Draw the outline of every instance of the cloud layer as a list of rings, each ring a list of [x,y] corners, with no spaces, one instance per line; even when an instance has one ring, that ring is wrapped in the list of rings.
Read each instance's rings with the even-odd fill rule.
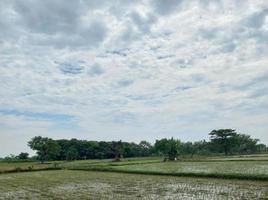
[[[93,140],[117,140],[138,141],[145,139],[152,142],[158,138],[174,136],[183,140],[196,140],[207,138],[207,132],[217,128],[233,128],[261,139],[263,143],[268,143],[268,56],[268,7],[266,1],[184,1],[164,0],[126,1],[67,1],[2,0],[0,4],[0,136],[1,156],[28,150],[26,143],[32,136],[41,135],[56,138],[79,138]]]

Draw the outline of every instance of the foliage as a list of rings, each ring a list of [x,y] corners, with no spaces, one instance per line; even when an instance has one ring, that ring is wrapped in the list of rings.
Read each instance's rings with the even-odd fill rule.
[[[210,151],[215,152],[224,152],[225,155],[232,154],[245,154],[256,153],[265,152],[267,149],[265,145],[263,144],[258,144],[259,140],[258,139],[254,139],[249,135],[244,134],[236,133],[236,131],[232,129],[220,129],[218,130],[214,130],[208,135],[212,136],[210,137],[211,141],[210,146]]]
[[[43,162],[47,160],[55,160],[57,156],[60,152],[60,148],[58,144],[55,140],[46,137],[44,138],[40,136],[38,136],[33,138],[32,139],[32,140],[28,142],[28,144],[32,149],[37,151],[38,158]]]
[[[170,139],[168,139],[164,138],[166,139],[156,140],[155,147],[156,151],[157,151],[163,155],[165,160],[167,159],[172,160],[178,159],[177,158],[179,154],[179,150],[181,142],[172,138]]]
[[[20,160],[24,160],[28,159],[29,155],[27,152],[22,152],[16,157]]]
[[[233,146],[232,148],[233,152],[236,152],[240,154],[245,154],[258,151],[258,147],[262,147],[257,145],[257,144],[259,140],[257,139],[252,139],[249,135],[241,134],[237,134],[233,139]]]
[[[76,148],[74,147],[70,147],[67,151],[66,155],[66,159],[69,160],[76,160],[78,156],[78,152]]]
[[[142,141],[137,144],[133,142],[113,141],[109,142],[103,141],[92,141],[72,139],[70,140],[63,139],[55,140],[38,136],[33,138],[28,144],[32,149],[37,151],[37,158],[42,161],[49,160],[73,160],[96,159],[107,159],[112,158],[116,160],[119,160],[124,157],[142,157],[163,155],[165,159],[175,160],[179,155],[184,158],[188,157],[193,158],[196,154],[201,156],[220,154],[224,153],[225,155],[236,154],[247,154],[264,152],[268,150],[265,144],[260,144],[258,139],[251,138],[249,135],[235,133],[237,132],[232,129],[220,129],[218,130],[214,130],[209,133],[210,137],[210,141],[203,140],[195,142],[182,142],[173,138],[169,139],[165,138],[156,141],[154,145],[152,145],[146,141]],[[8,159],[18,159],[14,156],[12,157],[8,157]]]
[[[233,143],[234,145],[234,137],[238,134],[232,129],[221,129],[217,130],[214,130],[209,133],[212,144],[213,143],[222,150],[223,150],[225,155],[228,155],[226,154],[230,153],[230,149],[232,145]]]
[[[136,174],[94,172],[90,171],[86,172],[82,171],[64,170],[58,171],[45,171],[33,173],[6,174],[1,176],[0,183],[0,199],[77,199],[208,199],[206,200],[215,199],[267,199],[267,192],[268,182],[260,181],[223,180],[217,179],[198,178],[163,176],[152,176]]]

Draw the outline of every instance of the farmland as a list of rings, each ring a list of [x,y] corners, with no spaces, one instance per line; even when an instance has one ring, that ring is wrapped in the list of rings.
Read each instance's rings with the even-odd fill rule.
[[[156,199],[164,198],[169,199],[264,199],[268,197],[268,162],[267,155],[258,156],[218,157],[188,160],[173,162],[162,162],[161,157],[136,158],[124,159],[120,162],[115,162],[109,159],[99,160],[86,160],[67,162],[49,162],[42,164],[38,162],[18,162],[12,163],[0,162],[0,170],[2,173],[0,176],[0,199],[73,199],[79,197],[83,199]],[[8,172],[21,172],[19,173],[6,173]],[[62,169],[56,171],[53,169]]]
[[[0,175],[0,199],[76,199],[140,199],[186,199],[258,199],[268,197],[268,182],[230,180],[178,177],[156,176],[125,174],[106,172],[99,172],[64,170],[58,171],[50,171],[23,173],[16,173]]]
[[[47,162],[43,163],[37,162],[0,162],[0,174],[3,173],[14,172],[29,171],[33,171],[53,169],[57,168],[59,162]]]
[[[117,166],[112,168],[124,171],[150,173],[154,173],[158,174],[165,173],[171,175],[182,175],[203,176],[227,178],[237,178],[256,179],[261,178],[259,179],[265,178],[268,180],[268,161],[257,162],[243,161],[229,162],[225,162],[220,161],[216,162],[175,162],[161,163],[147,164],[131,165]]]
[[[268,163],[267,154],[262,156],[244,157],[235,158],[237,157],[227,157],[208,158],[188,160],[173,162],[162,162],[161,158],[157,157],[156,158],[144,159],[136,160],[138,159],[126,159],[120,162],[112,162],[111,160],[99,161],[78,161],[74,162],[64,163],[61,166],[68,169],[83,170],[108,171],[126,173],[148,174],[155,175],[187,176],[196,177],[204,177],[238,179],[261,180],[268,180]]]

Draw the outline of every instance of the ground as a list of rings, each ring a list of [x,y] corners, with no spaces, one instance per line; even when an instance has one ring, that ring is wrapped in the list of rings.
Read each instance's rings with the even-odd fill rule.
[[[218,179],[196,178],[179,177],[125,174],[106,172],[76,171],[65,170],[57,171],[28,172],[0,175],[0,199],[88,199],[185,199],[183,200],[192,199],[259,199],[268,197],[268,182],[254,181],[224,180]]]
[[[114,162],[111,160],[90,160],[67,162],[53,162],[42,164],[38,162],[18,162],[12,163],[0,162],[0,199],[110,199],[217,199],[268,199],[268,155],[250,155],[248,156],[218,157],[179,161],[177,162],[162,162],[160,157],[144,158],[137,158],[125,159],[121,162]]]

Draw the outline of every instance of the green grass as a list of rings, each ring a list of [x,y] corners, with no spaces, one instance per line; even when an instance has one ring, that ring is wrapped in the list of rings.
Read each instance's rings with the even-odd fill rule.
[[[138,175],[103,172],[77,171],[70,170],[62,170],[58,171],[45,171],[21,173],[4,174],[0,175],[0,199],[88,199],[186,199],[245,199],[265,199],[268,195],[268,182],[250,181],[226,180],[213,179],[158,176]]]
[[[111,159],[97,160],[84,160],[68,162],[64,161],[58,162],[52,162],[43,164],[36,162],[18,162],[10,163],[0,162],[0,173],[9,172],[27,171],[29,169],[30,171],[37,170],[49,170],[57,168],[74,170],[103,171],[140,174],[161,175],[178,176],[201,177],[206,177],[232,179],[237,179],[260,180],[268,181],[268,161],[263,158],[267,158],[267,154],[262,155],[247,155],[241,156],[219,157],[209,157],[201,159],[186,160],[174,162],[166,162],[164,163],[160,157],[136,158],[128,158],[124,159],[120,162],[115,162]]]
[[[57,166],[62,162],[48,162],[44,163],[36,162],[7,162],[1,161],[0,164],[0,174],[3,173],[17,172],[24,171],[44,170],[52,169],[57,168]],[[56,165],[54,164],[57,163]]]
[[[114,171],[127,173],[131,173],[167,175],[182,176],[206,177],[223,178],[238,179],[261,180],[268,180],[268,161],[260,161],[256,162],[248,161],[249,162],[243,161],[231,162],[173,162],[161,163],[143,164],[135,165],[113,166],[107,167],[102,169],[109,171]],[[95,166],[94,170],[99,170]]]
[[[209,158],[201,160],[191,160],[172,162],[162,162],[161,158],[147,159],[149,160],[143,159],[124,160],[121,162],[113,162],[109,160],[95,162],[91,161],[78,161],[62,165],[67,169],[82,170],[107,171],[116,172],[141,174],[160,175],[181,176],[204,177],[238,179],[261,180],[268,181],[268,161],[262,159],[264,158],[259,156],[250,161],[247,157],[243,160],[236,160],[232,157],[228,158],[224,157],[213,158]]]
[[[145,164],[126,166],[117,166],[116,168],[124,169],[145,170],[156,171],[179,172],[183,172],[187,173],[191,172],[196,173],[202,172],[203,173],[216,173],[216,172],[225,174],[234,173],[252,174],[259,175],[268,176],[268,163],[267,161],[259,162],[251,162],[253,161],[247,162],[243,161],[229,162],[220,162],[214,161],[216,162],[166,162],[149,164]]]
[[[126,158],[119,162],[117,162],[112,159],[96,160],[84,160],[68,162],[62,162],[59,166],[66,169],[74,169],[82,167],[88,168],[89,167],[98,167],[115,166],[134,165],[144,164],[149,163],[159,163],[162,161],[160,157],[151,157],[145,158],[147,157],[138,158],[134,157],[136,158]]]
[[[225,157],[221,156],[213,157],[206,158],[206,160],[217,161],[268,161],[268,154],[251,154],[247,155],[234,155]]]
[[[115,162],[111,159],[99,160],[85,160],[68,162],[64,161],[59,162],[57,161],[42,164],[38,162],[16,162],[10,163],[4,162],[0,162],[0,199],[90,199],[197,199],[267,199],[268,195],[268,166],[267,155],[250,156],[214,157],[173,162],[162,162],[161,157],[137,158],[124,159],[120,162]],[[20,173],[6,173],[9,172],[20,172],[28,170],[32,172]],[[55,167],[63,170],[54,171]],[[249,179],[247,180],[237,180],[239,179]]]

